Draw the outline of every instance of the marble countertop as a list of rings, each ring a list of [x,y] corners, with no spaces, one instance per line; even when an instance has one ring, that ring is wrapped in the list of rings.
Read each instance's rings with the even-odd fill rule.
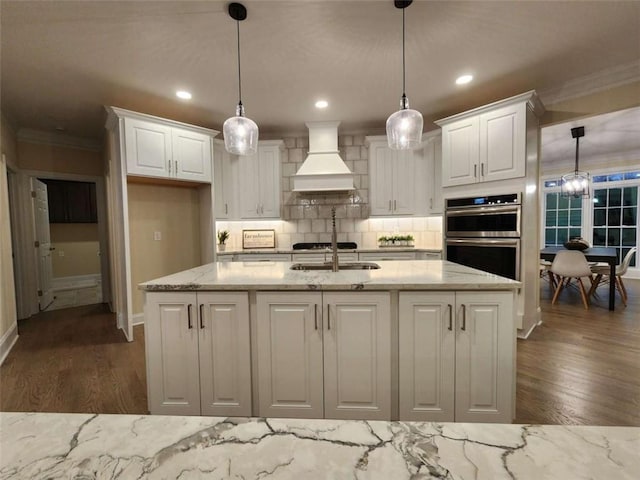
[[[0,413],[0,479],[45,479],[58,478],[91,479],[352,479],[485,479],[489,480],[594,479],[636,479],[640,468],[640,427],[539,426],[484,424],[236,418],[32,413]]]
[[[512,290],[520,287],[522,283],[447,261],[437,260],[415,260],[413,261],[375,261],[381,268],[377,270],[342,270],[338,272],[324,271],[295,271],[290,269],[291,262],[262,261],[256,262],[215,262],[143,283],[139,285],[140,289],[150,291],[186,291],[201,290],[205,291],[226,290],[433,290]]]
[[[305,249],[301,250],[283,249],[269,249],[233,250],[217,251],[217,255],[253,254],[263,254],[267,253],[276,254],[313,253],[331,253],[331,248],[325,249]],[[407,247],[381,247],[369,249],[364,248],[350,249],[341,249],[337,251],[340,253],[378,253],[401,252],[415,252],[442,253],[442,249],[438,249]]]

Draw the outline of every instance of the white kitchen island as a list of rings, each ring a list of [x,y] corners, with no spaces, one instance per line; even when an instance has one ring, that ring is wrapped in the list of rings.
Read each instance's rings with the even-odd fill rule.
[[[5,479],[178,479],[369,479],[394,480],[431,478],[463,480],[480,479],[494,480],[587,479],[636,479],[639,469],[640,429],[623,427],[496,425],[479,424],[278,419],[31,413],[0,413],[0,478]]]
[[[515,413],[515,352],[514,293],[521,283],[448,262],[438,261],[380,261],[378,270],[294,271],[289,262],[257,262],[213,263],[141,284],[145,294],[145,332],[149,409],[152,414],[318,418],[372,420],[403,420],[510,423]]]

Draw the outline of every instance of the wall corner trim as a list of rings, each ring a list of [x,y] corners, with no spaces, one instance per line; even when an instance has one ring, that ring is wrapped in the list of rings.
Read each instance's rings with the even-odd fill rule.
[[[18,339],[18,335],[17,322],[15,322],[0,339],[0,365],[2,365],[4,361],[15,344]]]

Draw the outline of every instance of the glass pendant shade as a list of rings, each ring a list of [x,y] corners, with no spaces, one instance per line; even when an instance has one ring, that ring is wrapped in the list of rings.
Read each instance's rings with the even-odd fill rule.
[[[420,112],[410,109],[407,98],[403,95],[401,102],[401,109],[388,117],[386,124],[386,129],[388,144],[389,148],[396,150],[404,150],[416,148],[420,146],[423,128],[423,118]]]
[[[255,154],[257,151],[259,131],[256,123],[252,120],[244,116],[244,108],[240,103],[236,110],[236,116],[226,120],[223,125],[223,135],[226,149],[229,153],[242,156],[251,155]]]

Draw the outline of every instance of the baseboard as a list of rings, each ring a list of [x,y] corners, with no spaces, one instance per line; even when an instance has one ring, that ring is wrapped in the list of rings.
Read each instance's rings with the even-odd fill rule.
[[[132,325],[134,326],[139,325],[143,325],[144,323],[144,313],[138,313],[140,314],[135,314],[131,316]]]
[[[537,310],[537,316],[538,320],[532,324],[528,331],[527,331],[523,333],[522,330],[518,330],[517,338],[522,339],[527,339],[536,327],[542,323],[541,316],[541,310],[539,307]]]
[[[2,365],[4,361],[16,342],[18,338],[18,334],[17,323],[14,323],[10,329],[4,334],[0,340],[0,365]]]

